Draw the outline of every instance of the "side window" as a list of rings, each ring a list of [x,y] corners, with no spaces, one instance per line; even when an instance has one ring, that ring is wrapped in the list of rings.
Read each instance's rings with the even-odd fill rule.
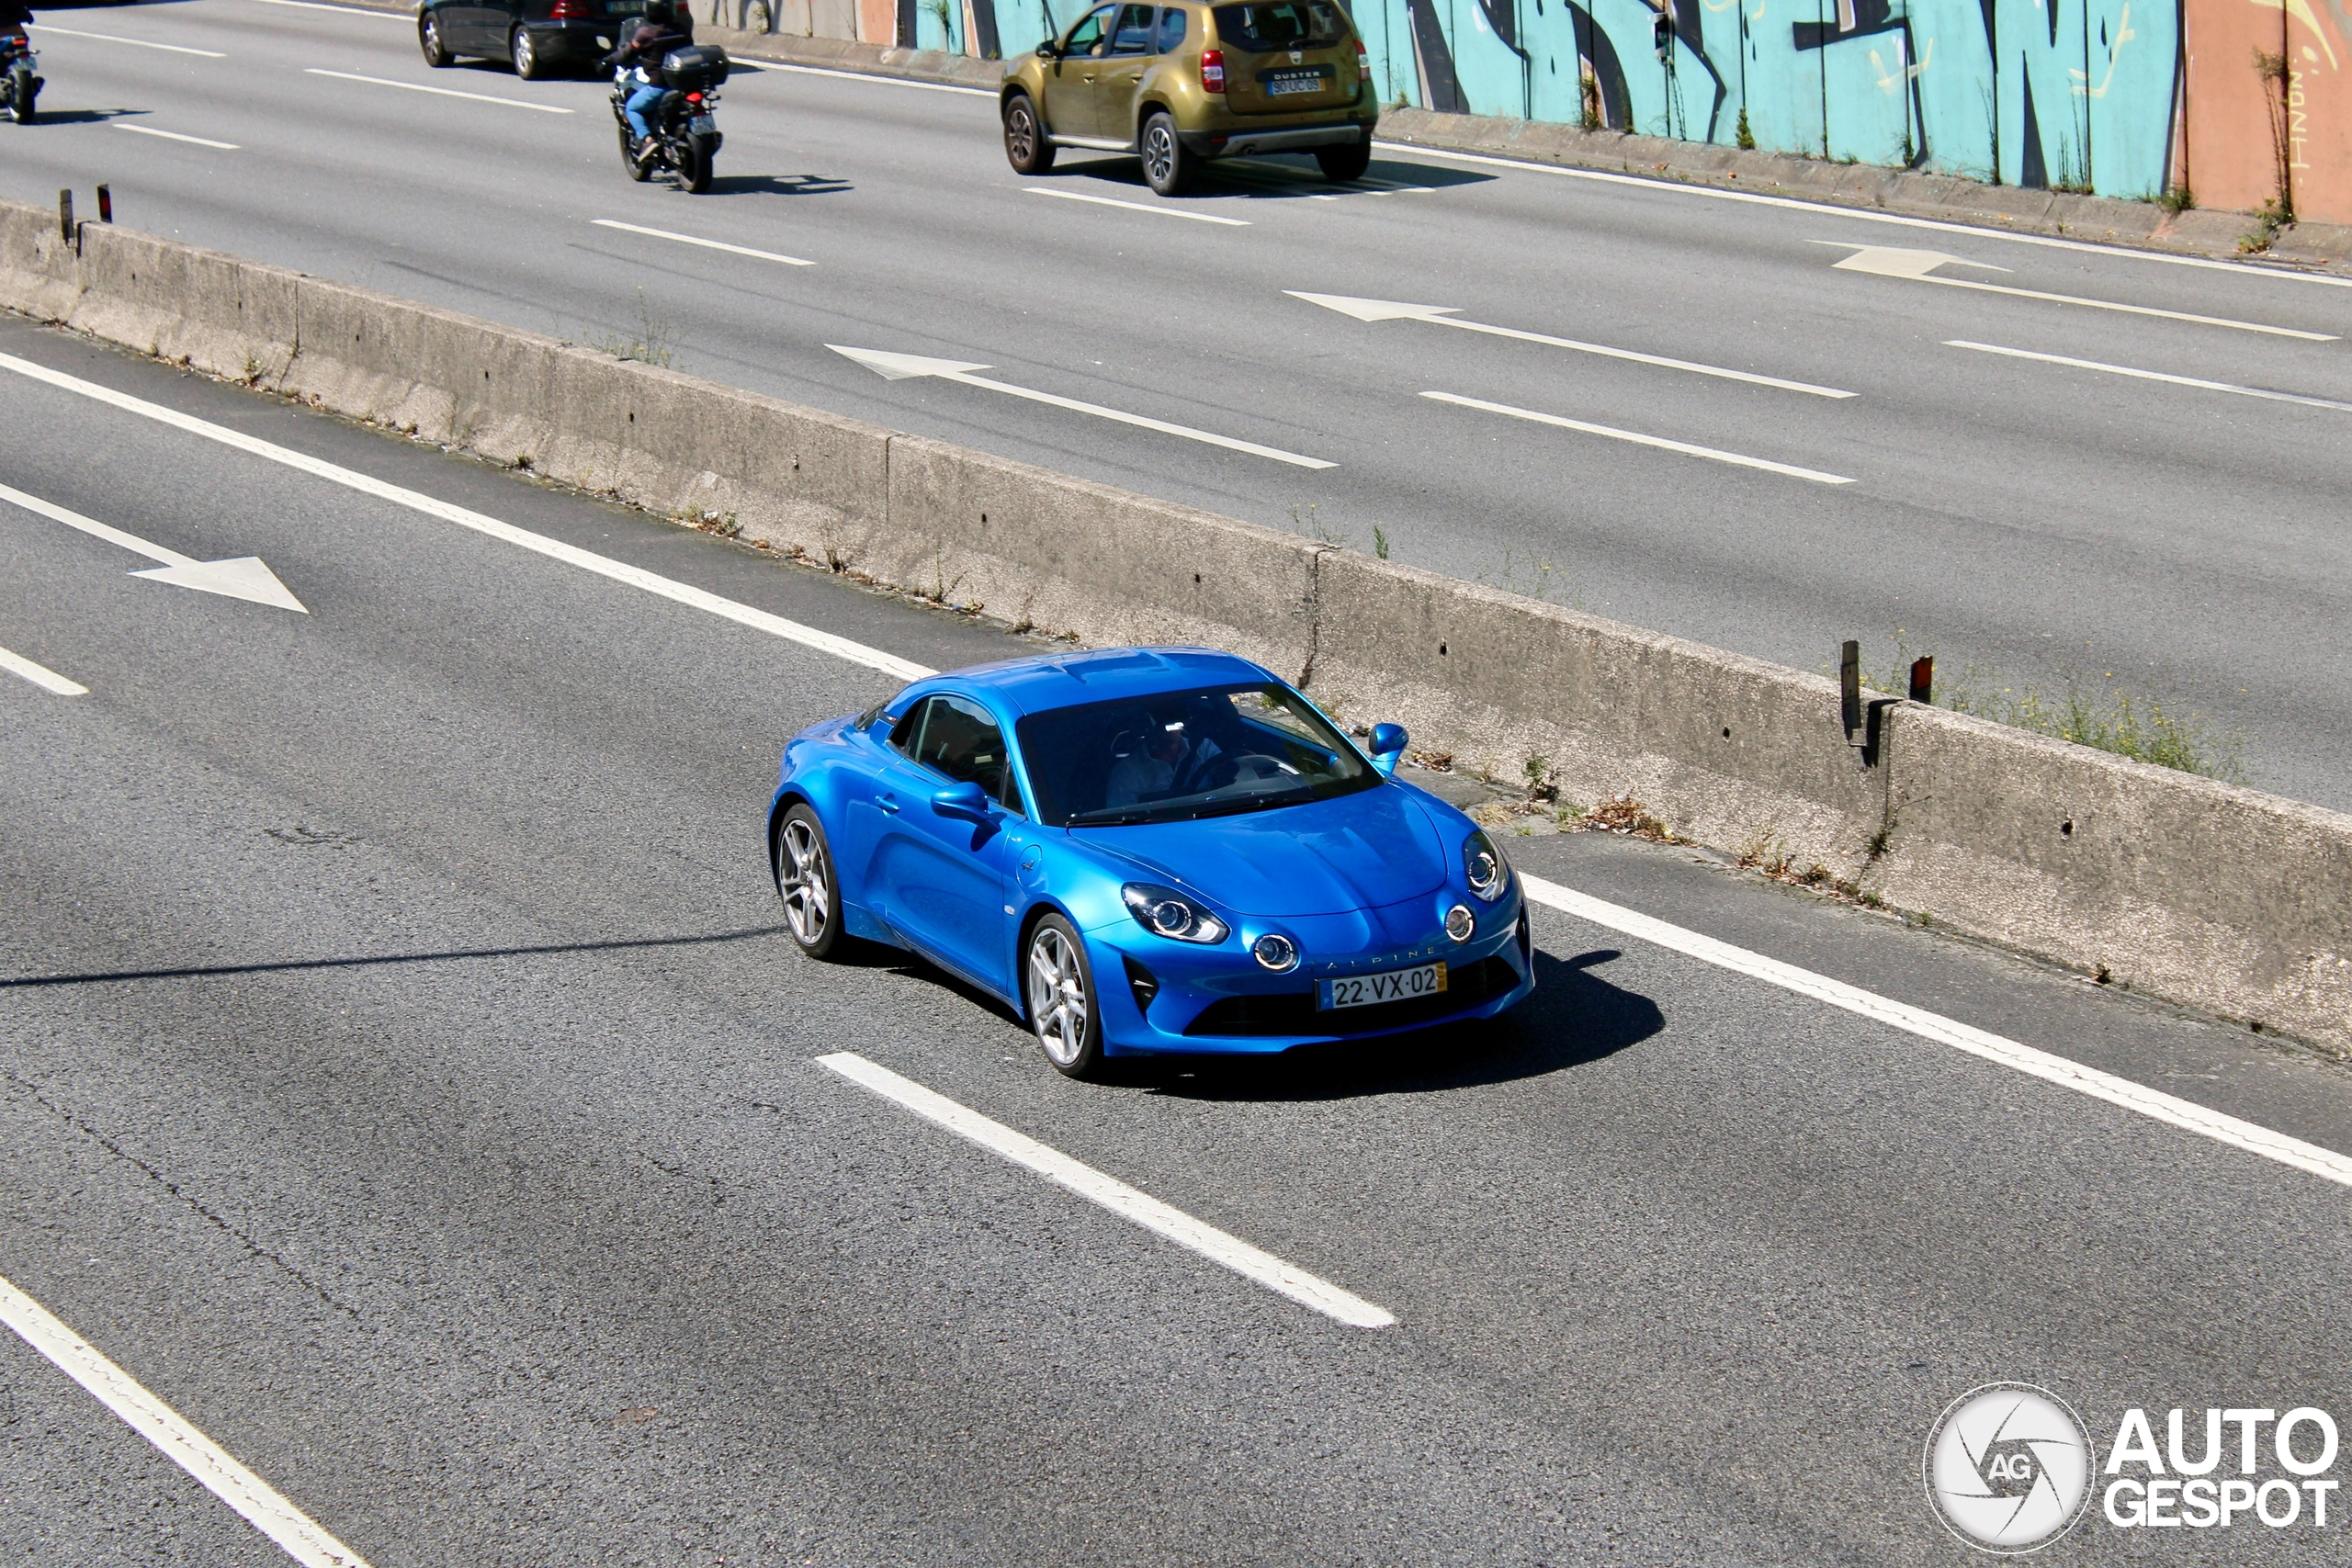
[[[978,784],[992,799],[1004,800],[1008,785],[1007,746],[1000,728],[985,709],[966,699],[943,693],[927,701],[910,754],[916,761],[955,781]]]
[[[1164,6],[1159,10],[1153,52],[1162,54],[1171,52],[1182,47],[1188,27],[1188,13],[1181,7]]]
[[[1155,8],[1150,5],[1127,4],[1122,6],[1110,53],[1122,56],[1141,55],[1152,52]]]
[[[1062,44],[1060,51],[1065,56],[1098,54],[1118,6],[1107,6],[1098,9],[1080,21],[1070,32]]]

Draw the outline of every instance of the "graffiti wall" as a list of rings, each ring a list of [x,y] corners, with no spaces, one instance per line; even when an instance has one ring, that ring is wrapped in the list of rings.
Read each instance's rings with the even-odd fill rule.
[[[2352,0],[1343,0],[1357,18],[1383,101],[1453,113],[1507,116],[1935,172],[2012,185],[2147,198],[2186,188],[2200,206],[2249,209],[2279,200],[2303,220],[2352,222]],[[1083,14],[1083,0],[781,0],[780,27],[838,36],[994,58],[1020,53]]]

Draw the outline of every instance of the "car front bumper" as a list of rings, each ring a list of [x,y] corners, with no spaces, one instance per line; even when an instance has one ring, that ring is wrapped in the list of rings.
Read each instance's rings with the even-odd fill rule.
[[[1492,907],[1448,893],[1381,910],[1278,921],[1242,919],[1227,942],[1207,948],[1157,937],[1129,920],[1085,931],[1108,1055],[1275,1054],[1299,1046],[1380,1037],[1498,1015],[1533,989],[1532,957],[1523,908],[1516,884]],[[1418,999],[1330,1010],[1316,1009],[1317,980],[1407,968],[1440,960],[1447,963],[1447,991]],[[1267,972],[1250,956],[1250,944],[1268,931],[1279,931],[1298,944],[1303,962],[1287,974]],[[1473,907],[1478,927],[1469,941],[1455,944],[1442,933],[1443,910],[1456,900]]]

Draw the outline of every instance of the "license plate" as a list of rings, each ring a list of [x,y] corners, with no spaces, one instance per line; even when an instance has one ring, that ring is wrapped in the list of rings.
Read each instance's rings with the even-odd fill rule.
[[[695,115],[689,119],[689,131],[693,134],[707,134],[716,130],[715,117],[710,115]]]
[[[1439,962],[1412,968],[1373,975],[1322,980],[1317,983],[1317,1007],[1320,1011],[1406,1000],[1441,994],[1447,989],[1446,964]]]
[[[1272,76],[1267,81],[1266,86],[1270,96],[1318,92],[1324,88],[1324,76],[1318,72],[1294,74],[1287,73]]]

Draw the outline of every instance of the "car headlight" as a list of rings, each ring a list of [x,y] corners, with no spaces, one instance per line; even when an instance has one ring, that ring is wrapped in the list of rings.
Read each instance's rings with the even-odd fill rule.
[[[1229,932],[1227,924],[1197,899],[1165,886],[1131,882],[1122,887],[1123,899],[1136,920],[1157,935],[1185,942],[1210,944],[1222,942]]]
[[[1465,876],[1470,890],[1484,902],[1492,903],[1500,898],[1510,886],[1510,871],[1507,863],[1484,830],[1473,834],[1464,843],[1463,855]]]

